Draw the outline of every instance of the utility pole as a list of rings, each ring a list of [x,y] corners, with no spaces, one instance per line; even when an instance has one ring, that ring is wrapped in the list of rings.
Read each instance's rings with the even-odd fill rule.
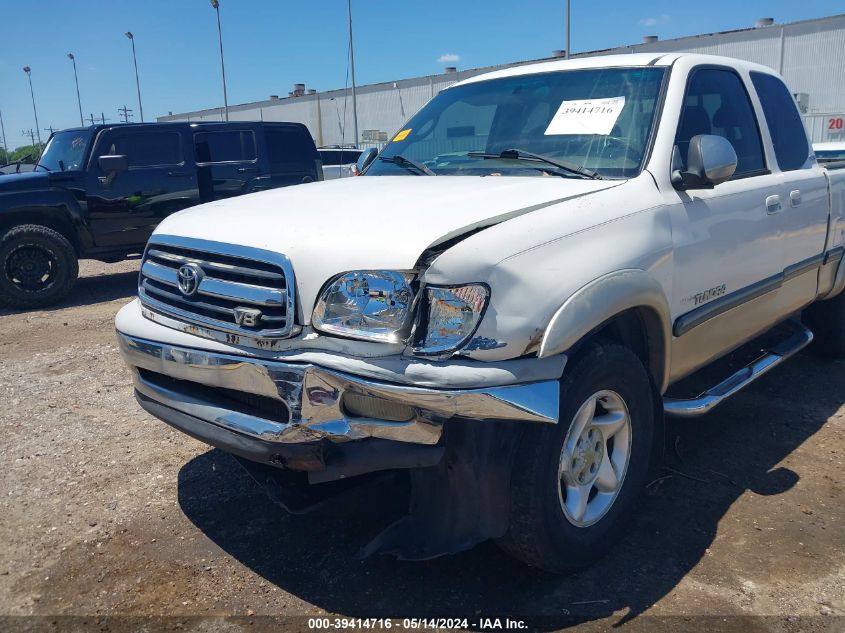
[[[90,122],[92,126],[95,125],[96,120],[94,118],[93,113],[90,113],[89,116],[90,117],[86,120],[90,121]]]
[[[565,47],[565,59],[569,59],[570,57],[571,44],[570,39],[570,21],[570,0],[566,0],[566,11],[565,20],[566,24]]]
[[[104,115],[104,113],[101,113],[101,120],[103,125],[105,125],[105,122],[111,119],[107,119]]]
[[[123,108],[118,108],[118,111],[123,118],[123,123],[128,123],[132,115],[133,109],[128,109],[126,105],[124,105]]]
[[[49,131],[51,135],[54,133],[55,130],[52,126],[52,125],[45,128],[44,129],[45,131]]]
[[[73,53],[68,53],[67,57],[72,61],[74,72],[79,111],[81,125],[85,126],[84,125],[79,88],[78,78],[75,57]]]
[[[351,69],[353,112],[353,129],[355,137],[354,146],[357,147],[359,140],[357,109],[356,87],[354,58],[353,39],[352,21],[351,4],[351,0],[348,0],[348,19],[349,41],[349,58]]]
[[[34,146],[36,145],[35,136],[35,134],[31,128],[27,130],[23,130],[22,133],[25,136],[29,136],[31,140],[31,145]],[[39,156],[40,154],[40,143],[39,145]]]

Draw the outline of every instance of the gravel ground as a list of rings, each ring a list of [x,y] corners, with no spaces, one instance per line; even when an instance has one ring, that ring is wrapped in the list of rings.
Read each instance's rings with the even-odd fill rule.
[[[260,616],[424,617],[466,615],[476,618],[502,616],[534,618],[533,625],[550,630],[575,623],[590,631],[623,625],[633,630],[845,630],[845,489],[845,362],[821,360],[805,352],[703,420],[671,425],[665,476],[652,483],[627,538],[601,563],[582,573],[558,579],[535,573],[509,560],[492,545],[425,563],[398,562],[383,556],[360,561],[355,553],[402,507],[398,494],[361,495],[311,515],[292,517],[271,505],[233,459],[175,431],[144,413],[133,401],[130,378],[117,353],[112,325],[115,312],[134,294],[137,261],[111,265],[83,261],[82,277],[71,301],[57,309],[24,313],[0,311],[0,468],[0,630],[60,630],[91,626],[100,630],[174,628],[193,630],[259,630],[261,626],[307,628],[306,619],[268,620]],[[136,616],[178,616],[160,620],[138,620]]]

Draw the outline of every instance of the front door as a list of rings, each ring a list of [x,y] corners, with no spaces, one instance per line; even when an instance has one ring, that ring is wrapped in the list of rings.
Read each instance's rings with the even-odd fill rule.
[[[744,82],[734,70],[718,67],[703,67],[693,70],[688,82],[676,136],[674,166],[685,160],[691,137],[702,134],[714,134],[728,138],[736,151],[738,162],[733,179],[713,188],[664,192],[671,211],[674,247],[674,275],[672,305],[674,343],[671,375],[675,379],[692,372],[729,348],[737,346],[769,327],[777,317],[777,300],[785,262],[782,245],[783,215],[779,213],[780,176],[769,171],[756,115]]]
[[[159,222],[172,213],[198,203],[196,173],[187,158],[182,135],[178,130],[163,130],[149,131],[141,127],[106,130],[98,139],[87,176],[87,199],[89,216],[96,246],[120,248],[143,245]],[[116,173],[107,173],[100,169],[97,158],[104,155],[123,155],[127,157],[128,171]]]

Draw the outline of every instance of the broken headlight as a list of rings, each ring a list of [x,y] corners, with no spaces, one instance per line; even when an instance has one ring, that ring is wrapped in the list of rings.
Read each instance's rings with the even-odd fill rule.
[[[414,275],[409,272],[371,270],[347,272],[334,279],[326,286],[318,300],[312,315],[312,323],[315,329],[340,336],[380,342],[402,342],[409,337],[412,321],[414,294],[411,287]]]
[[[423,313],[420,325],[421,332],[413,352],[425,355],[435,355],[453,351],[463,345],[475,332],[483,316],[490,294],[488,286],[480,284],[445,287],[431,286],[426,287],[423,309],[427,309],[427,315]]]

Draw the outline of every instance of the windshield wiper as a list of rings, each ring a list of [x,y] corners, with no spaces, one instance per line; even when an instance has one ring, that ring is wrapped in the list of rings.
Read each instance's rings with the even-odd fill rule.
[[[426,175],[431,176],[436,176],[437,174],[425,165],[421,163],[398,154],[391,156],[379,156],[379,159],[383,161],[392,163],[407,168],[413,168]]]
[[[503,150],[500,154],[480,152],[468,152],[468,156],[489,159],[493,158],[506,159],[538,161],[558,168],[567,172],[578,175],[585,178],[599,180],[603,179],[597,172],[552,158],[515,148]]]
[[[36,163],[33,169],[40,167],[44,169],[49,172],[52,172],[52,170],[44,165],[39,163]]]

